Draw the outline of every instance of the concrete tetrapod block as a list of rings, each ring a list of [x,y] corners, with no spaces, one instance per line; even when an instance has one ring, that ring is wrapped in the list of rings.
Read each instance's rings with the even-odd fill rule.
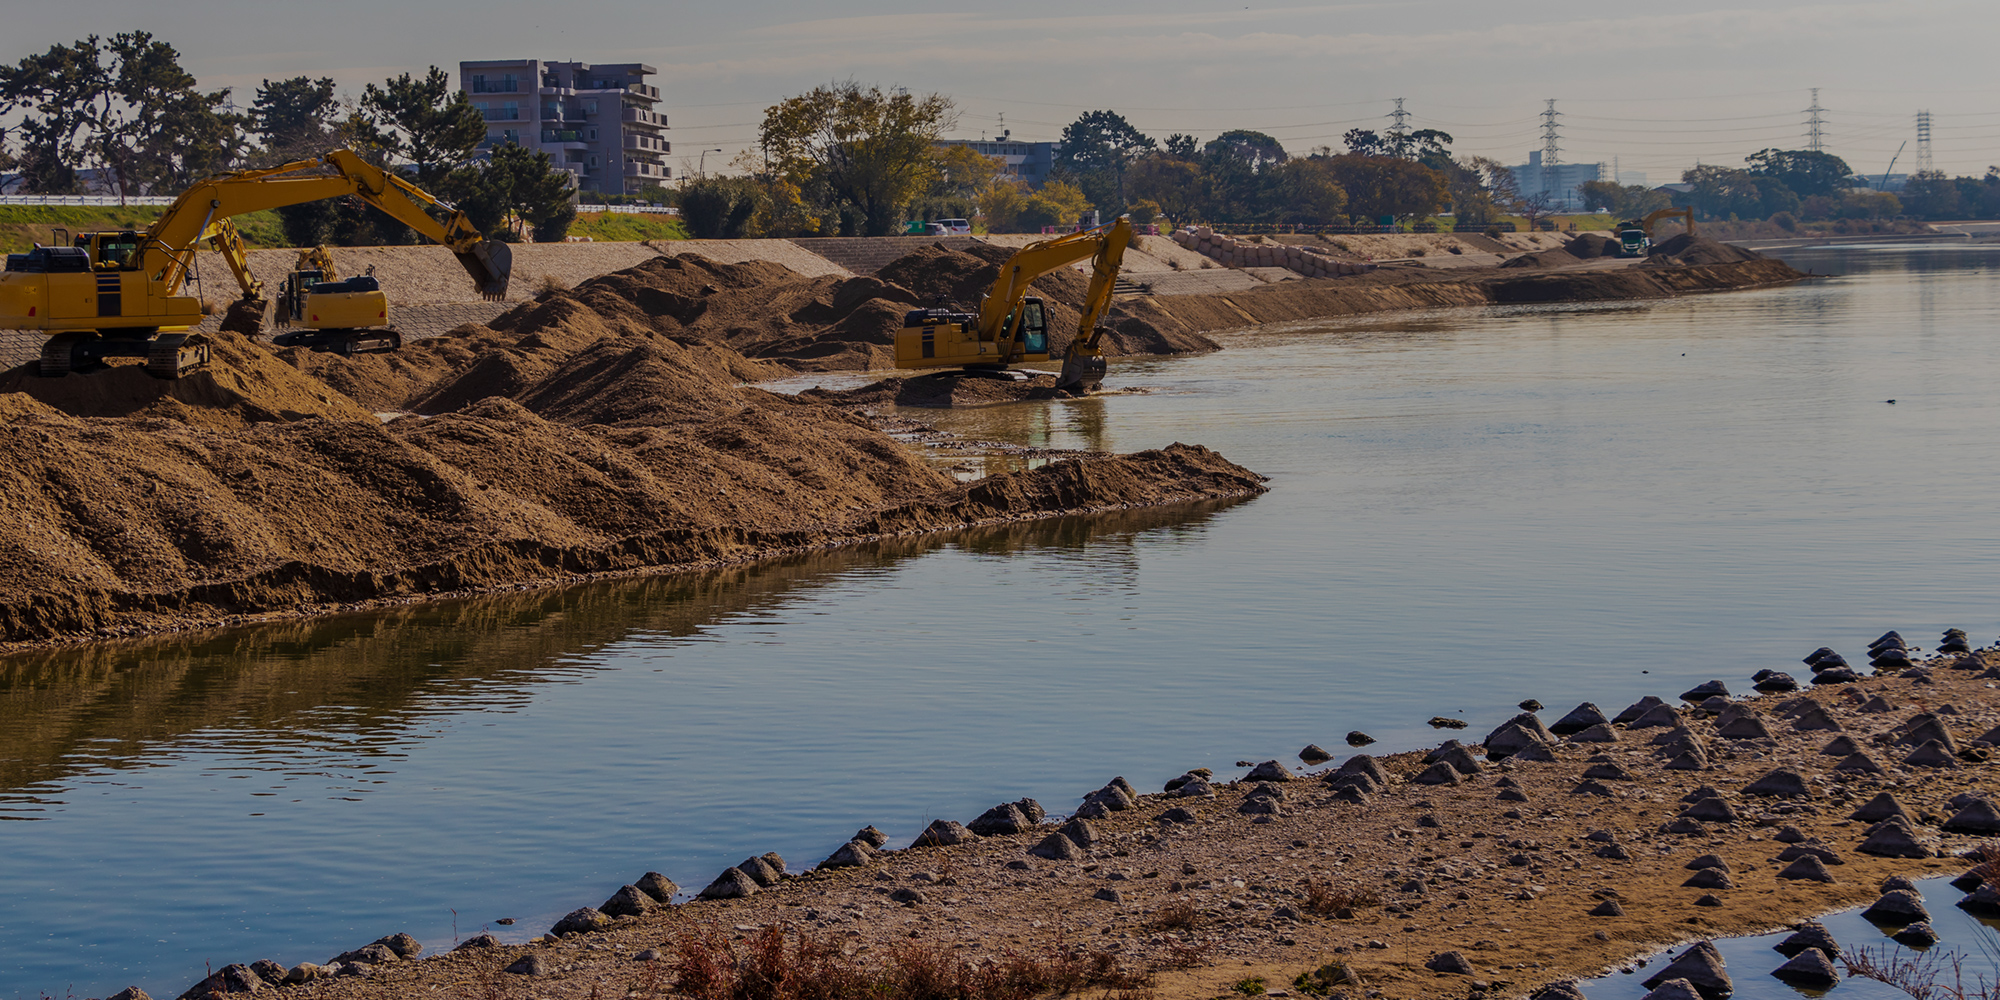
[[[1779,853],[1776,857],[1776,861],[1789,862],[1808,857],[1816,858],[1825,865],[1837,866],[1846,863],[1835,851],[1821,844],[1815,843],[1795,842]]]
[[[1893,925],[1906,925],[1922,921],[1928,921],[1929,915],[1920,898],[1916,893],[1906,890],[1894,890],[1885,893],[1874,903],[1864,910],[1861,915],[1872,922]]]
[[[1812,792],[1804,777],[1794,770],[1778,767],[1741,789],[1744,794],[1768,797],[1810,797]]]
[[[1947,747],[1938,741],[1933,740],[1924,743],[1903,759],[1904,765],[1945,769],[1955,769],[1960,766],[1960,762]]]
[[[1641,1000],[1705,1000],[1702,996],[1687,979],[1673,979],[1662,983],[1650,990]]]
[[[1652,988],[1673,979],[1684,979],[1704,994],[1725,996],[1733,992],[1733,985],[1725,969],[1720,953],[1711,942],[1699,942],[1676,958],[1659,972],[1643,981],[1643,985]]]
[[[1817,949],[1831,957],[1838,957],[1841,952],[1840,946],[1825,926],[1817,921],[1807,920],[1795,926],[1795,932],[1775,945],[1773,949],[1788,957],[1794,956],[1809,948]]]
[[[1559,736],[1567,736],[1584,731],[1598,725],[1607,725],[1610,721],[1594,703],[1583,702],[1552,725],[1548,727],[1552,734]]]
[[[2000,834],[2000,813],[1991,802],[1983,798],[1974,798],[1941,826],[1944,832],[1983,835]]]
[[[1832,884],[1835,880],[1824,864],[1818,857],[1808,855],[1795,860],[1777,875],[1778,879],[1811,881]]]
[[[1854,810],[1847,818],[1872,823],[1899,816],[1907,819],[1909,814],[1892,793],[1884,791]]]
[[[1806,948],[1795,955],[1771,973],[1775,977],[1786,982],[1821,988],[1830,987],[1840,981],[1841,975],[1828,956],[1817,948]]]
[[[866,842],[854,840],[841,847],[821,863],[819,867],[831,869],[865,866],[873,860],[874,851]]]
[[[1612,722],[1617,723],[1630,723],[1652,709],[1664,705],[1664,701],[1658,697],[1649,695],[1642,698],[1613,717]]]

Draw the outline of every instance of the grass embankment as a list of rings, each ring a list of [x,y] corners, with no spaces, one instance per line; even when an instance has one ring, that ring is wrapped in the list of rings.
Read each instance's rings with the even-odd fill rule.
[[[24,252],[37,243],[49,244],[52,228],[66,228],[71,232],[144,228],[155,222],[163,208],[156,206],[48,206],[0,205],[0,252]],[[679,217],[615,213],[581,213],[568,233],[602,242],[688,239],[688,235]],[[289,247],[276,212],[262,211],[234,217],[234,221],[251,250]]]
[[[0,205],[0,251],[12,253],[26,251],[36,243],[50,243],[52,228],[66,228],[72,233],[103,230],[142,229],[156,221],[163,209],[159,206],[54,206]],[[233,221],[251,249],[286,246],[279,218],[274,212],[262,211],[235,217]]]
[[[633,242],[647,240],[681,240],[690,238],[679,217],[660,214],[602,213],[587,213],[579,213],[568,234],[577,237],[587,237],[600,242]]]

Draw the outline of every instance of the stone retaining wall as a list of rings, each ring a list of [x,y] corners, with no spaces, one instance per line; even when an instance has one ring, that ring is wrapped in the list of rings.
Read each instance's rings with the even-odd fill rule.
[[[1312,247],[1242,242],[1204,228],[1176,230],[1171,237],[1177,244],[1200,253],[1232,268],[1267,267],[1283,267],[1308,277],[1328,278],[1365,273],[1376,269],[1373,264],[1342,260]]]

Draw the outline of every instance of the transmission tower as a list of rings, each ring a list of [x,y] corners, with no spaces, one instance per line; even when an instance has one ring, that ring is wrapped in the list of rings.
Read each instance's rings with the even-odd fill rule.
[[[1547,99],[1545,111],[1539,115],[1543,121],[1542,130],[1543,144],[1541,161],[1544,168],[1556,165],[1559,161],[1559,126],[1558,119],[1562,113],[1556,110],[1556,99]]]
[[[1398,156],[1406,155],[1409,145],[1407,120],[1410,114],[1404,108],[1405,98],[1394,98],[1395,108],[1388,116],[1393,120],[1388,132],[1388,145],[1390,150]]]
[[[1811,107],[1807,108],[1808,149],[1814,153],[1823,152],[1823,127],[1825,123],[1823,116],[1825,110],[1819,104],[1818,98],[1819,88],[1811,88],[1812,100]]]
[[[1917,143],[1915,172],[1926,174],[1934,172],[1931,144],[1931,113],[1926,110],[1920,110],[1916,116]]]

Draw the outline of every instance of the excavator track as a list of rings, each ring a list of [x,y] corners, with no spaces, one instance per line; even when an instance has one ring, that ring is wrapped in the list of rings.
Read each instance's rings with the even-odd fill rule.
[[[41,377],[61,377],[68,374],[77,367],[79,348],[96,339],[96,334],[85,332],[81,333],[64,333],[53,335],[45,341],[40,356],[38,370]]]
[[[206,366],[210,359],[210,350],[205,338],[197,334],[165,334],[151,341],[144,368],[148,374],[161,379],[176,379]]]

